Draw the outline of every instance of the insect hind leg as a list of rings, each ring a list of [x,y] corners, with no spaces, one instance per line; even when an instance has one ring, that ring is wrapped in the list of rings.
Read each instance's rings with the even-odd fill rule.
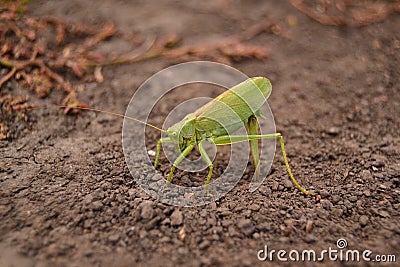
[[[274,134],[246,135],[231,135],[221,136],[217,137],[212,140],[213,141],[215,145],[223,145],[236,143],[250,140],[267,139],[274,139],[272,138],[279,139],[279,140],[284,161],[287,171],[292,182],[296,187],[299,190],[303,193],[307,195],[317,196],[315,193],[308,191],[301,186],[297,181],[293,175],[289,165],[284,145],[284,141],[282,135],[279,133],[272,133]]]

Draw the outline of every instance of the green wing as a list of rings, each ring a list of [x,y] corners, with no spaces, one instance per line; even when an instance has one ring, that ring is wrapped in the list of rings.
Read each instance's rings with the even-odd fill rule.
[[[245,124],[250,116],[258,113],[261,107],[269,96],[272,90],[271,84],[267,78],[259,77],[255,77],[247,80],[237,85],[226,91],[199,109],[194,112],[196,118],[195,127],[197,131],[218,136],[233,133]]]

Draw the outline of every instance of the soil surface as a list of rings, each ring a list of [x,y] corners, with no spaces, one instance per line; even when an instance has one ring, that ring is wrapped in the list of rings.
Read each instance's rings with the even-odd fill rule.
[[[31,1],[27,13],[36,16],[56,16],[66,20],[98,25],[111,20],[123,31],[137,31],[150,36],[174,32],[188,44],[208,43],[231,35],[264,19],[280,25],[281,34],[263,33],[250,40],[254,44],[266,46],[271,52],[267,61],[252,59],[235,62],[231,65],[250,76],[266,76],[273,83],[273,92],[268,102],[274,114],[277,131],[283,133],[292,170],[303,186],[318,193],[322,200],[302,195],[289,181],[281,154],[276,153],[271,173],[257,191],[249,194],[248,187],[253,171],[251,165],[237,186],[223,198],[212,204],[191,208],[169,206],[151,198],[139,188],[125,163],[121,140],[122,120],[102,114],[85,112],[78,116],[65,116],[56,109],[30,111],[31,128],[20,131],[17,138],[0,142],[0,266],[236,266],[297,265],[292,262],[260,262],[256,253],[267,245],[269,250],[313,249],[318,252],[330,248],[337,249],[337,239],[345,238],[348,249],[371,250],[373,255],[396,255],[398,264],[400,257],[400,115],[400,15],[392,15],[382,22],[360,27],[338,27],[321,25],[297,10],[287,1],[115,1],[107,0],[97,2],[71,0],[67,1]],[[175,59],[157,58],[133,64],[104,67],[105,82],[101,84],[87,84],[79,93],[80,98],[93,107],[124,114],[131,97],[140,84],[153,74],[180,61]],[[105,51],[125,51],[124,43],[114,37],[101,48]],[[160,109],[164,115],[180,101],[178,97],[164,99]],[[181,172],[173,179],[184,180],[199,175]],[[33,95],[31,100],[43,105],[55,102],[54,97],[38,101]],[[332,266],[353,265],[345,262],[326,260],[325,264]],[[223,167],[225,160],[218,156],[214,165]],[[157,136],[151,134],[149,142],[155,144]],[[364,262],[360,265],[375,266],[376,262]],[[170,168],[163,160],[162,172]],[[210,91],[210,97],[215,97],[218,91]],[[306,266],[318,265],[309,261]]]

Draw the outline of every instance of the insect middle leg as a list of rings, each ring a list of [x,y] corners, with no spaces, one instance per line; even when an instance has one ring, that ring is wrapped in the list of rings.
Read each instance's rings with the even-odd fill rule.
[[[260,171],[260,156],[258,147],[259,143],[259,139],[250,139],[249,141],[253,159],[253,161],[255,169],[255,180],[258,180]],[[251,116],[248,121],[246,125],[246,130],[247,128],[248,135],[257,135],[258,133],[259,125],[256,116]]]
[[[206,140],[203,140],[198,143],[198,148],[200,153],[202,157],[206,162],[209,168],[209,171],[206,180],[205,186],[207,191],[208,191],[208,186],[210,182],[212,174],[213,169],[213,165],[211,160],[210,159],[203,146],[203,142]]]
[[[273,134],[250,135],[230,135],[215,137],[215,138],[211,140],[217,145],[222,145],[231,144],[235,143],[249,140],[268,139],[273,139],[271,138],[279,139],[280,144],[283,157],[286,168],[290,178],[293,184],[302,192],[307,195],[313,195],[315,196],[316,194],[309,191],[308,191],[301,186],[294,177],[291,171],[284,146],[284,141],[282,135],[279,133],[275,133]]]

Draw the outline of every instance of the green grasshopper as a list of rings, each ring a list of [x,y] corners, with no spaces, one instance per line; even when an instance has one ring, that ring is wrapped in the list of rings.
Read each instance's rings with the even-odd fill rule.
[[[208,165],[209,169],[205,184],[207,190],[212,175],[213,165],[203,146],[204,142],[208,141],[215,145],[225,145],[245,141],[249,141],[255,168],[256,180],[259,175],[260,161],[258,147],[259,139],[279,139],[281,149],[288,174],[294,185],[303,193],[309,195],[315,194],[306,190],[296,181],[289,166],[284,145],[284,141],[281,133],[267,134],[258,134],[259,125],[257,117],[263,117],[259,109],[269,96],[272,90],[271,82],[266,78],[262,77],[255,77],[247,80],[231,88],[194,112],[187,115],[183,119],[166,130],[168,137],[161,138],[157,143],[156,150],[156,155],[154,165],[156,169],[158,165],[161,147],[162,143],[170,142],[175,144],[179,150],[180,154],[173,163],[168,176],[166,184],[170,183],[176,168],[192,151],[196,145],[202,157]],[[241,128],[244,123],[246,127],[249,135],[234,135],[230,134]]]
[[[194,112],[187,115],[180,121],[166,130],[162,129],[143,121],[130,117],[116,113],[83,107],[71,107],[86,110],[90,110],[120,117],[135,121],[144,124],[167,134],[167,137],[160,138],[157,143],[154,167],[158,167],[161,148],[162,143],[174,143],[179,150],[180,154],[173,163],[166,181],[166,186],[172,181],[173,175],[176,168],[192,151],[196,145],[202,157],[208,165],[209,169],[205,184],[207,192],[211,178],[213,169],[213,164],[202,145],[207,141],[215,145],[226,145],[245,141],[249,141],[255,170],[255,179],[259,177],[260,159],[258,144],[260,139],[278,139],[279,141],[285,165],[290,178],[294,185],[302,192],[307,195],[315,195],[315,194],[303,188],[294,177],[290,169],[284,145],[284,141],[281,133],[265,134],[258,134],[259,125],[258,122],[258,117],[262,117],[260,109],[270,95],[272,90],[272,86],[269,80],[263,77],[257,77],[248,79],[226,91]],[[233,135],[231,134],[243,127],[245,124],[248,135]],[[69,106],[61,106],[59,107],[72,108]]]

